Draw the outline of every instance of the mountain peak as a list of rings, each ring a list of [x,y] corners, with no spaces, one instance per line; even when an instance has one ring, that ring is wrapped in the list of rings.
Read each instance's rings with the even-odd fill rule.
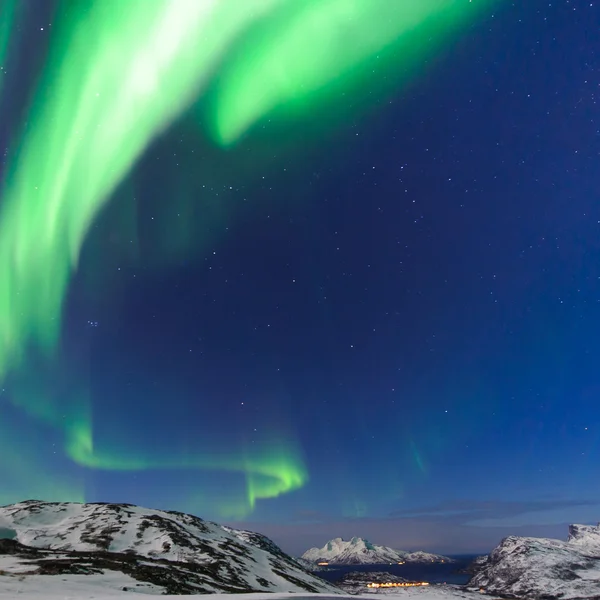
[[[321,563],[346,565],[363,564],[383,564],[413,562],[452,562],[449,558],[422,552],[408,553],[408,552],[374,544],[364,538],[354,536],[349,541],[345,541],[341,538],[336,538],[327,542],[323,548],[311,548],[302,555],[302,559],[314,564]]]
[[[535,589],[535,597],[543,597],[549,600],[563,598],[600,598],[600,580],[597,575],[600,570],[600,527],[587,525],[570,525],[568,541],[542,538],[510,536],[504,538],[488,557],[479,558],[473,567],[474,575],[469,583],[470,587],[479,588],[487,593],[507,597],[529,597]]]
[[[596,525],[591,525],[573,524],[569,526],[568,533],[568,542],[570,543],[591,546],[600,547],[600,524]]]

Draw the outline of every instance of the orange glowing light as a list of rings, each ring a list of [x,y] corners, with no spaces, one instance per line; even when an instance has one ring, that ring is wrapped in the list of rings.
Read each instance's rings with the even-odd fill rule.
[[[367,586],[369,588],[380,588],[403,587],[409,587],[428,586],[430,582],[385,582],[383,583],[368,583]]]

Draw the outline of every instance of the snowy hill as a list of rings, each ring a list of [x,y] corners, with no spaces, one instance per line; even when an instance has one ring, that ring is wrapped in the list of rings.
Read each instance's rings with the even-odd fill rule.
[[[449,563],[456,562],[455,560],[443,555],[434,554],[421,551],[405,553],[403,560],[407,563]]]
[[[311,548],[304,553],[301,558],[305,561],[315,564],[320,563],[326,563],[338,565],[381,564],[412,562],[453,562],[450,558],[423,552],[410,553],[370,543],[369,541],[359,537],[353,537],[350,541],[345,541],[341,538],[332,539],[322,548]]]
[[[485,560],[479,559],[475,574],[469,583],[469,588],[480,588],[489,593],[512,597],[555,599],[600,599],[600,526],[572,525],[569,529],[569,537],[567,541],[539,538],[509,536],[502,541]]]
[[[28,501],[0,507],[0,523],[5,539],[0,540],[0,571],[9,574],[86,576],[106,582],[127,580],[129,587],[141,591],[161,593],[259,592],[313,592],[340,593],[339,589],[304,570],[299,563],[284,553],[266,537],[252,532],[237,530],[182,513],[147,509],[131,505],[60,503]]]

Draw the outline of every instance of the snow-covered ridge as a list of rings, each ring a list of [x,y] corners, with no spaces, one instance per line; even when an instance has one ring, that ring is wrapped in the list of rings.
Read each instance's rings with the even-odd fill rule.
[[[600,599],[600,526],[570,525],[568,541],[540,538],[510,536],[504,539],[486,559],[478,559],[473,578],[469,581],[469,587],[478,588],[488,593],[501,595],[507,597],[573,600],[578,599]]]
[[[404,561],[408,563],[452,563],[457,561],[449,557],[441,555],[429,553],[422,551],[417,551],[413,552],[409,552],[404,555]]]
[[[13,566],[7,570],[28,571],[32,573],[67,573],[94,574],[121,571],[135,580],[159,585],[169,593],[247,592],[251,591],[339,593],[339,589],[309,573],[296,561],[284,553],[269,539],[259,534],[230,528],[183,513],[148,509],[126,504],[99,504],[53,503],[32,500],[0,507],[0,521],[6,538],[0,549],[0,569],[6,569],[7,561]]]
[[[336,538],[327,542],[323,548],[311,548],[302,555],[302,559],[314,564],[327,563],[331,565],[380,564],[418,562],[453,562],[451,558],[419,551],[411,553],[379,545],[373,544],[367,540],[359,537],[353,537],[350,541],[345,541],[341,538]]]

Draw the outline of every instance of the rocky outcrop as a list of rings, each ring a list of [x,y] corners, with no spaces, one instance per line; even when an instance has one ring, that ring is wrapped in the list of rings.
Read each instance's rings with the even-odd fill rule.
[[[567,541],[549,539],[511,536],[504,539],[486,559],[480,558],[474,566],[475,573],[467,587],[510,598],[527,598],[543,600],[551,600],[600,599],[600,528],[582,525],[572,525],[569,530],[569,537]]]

